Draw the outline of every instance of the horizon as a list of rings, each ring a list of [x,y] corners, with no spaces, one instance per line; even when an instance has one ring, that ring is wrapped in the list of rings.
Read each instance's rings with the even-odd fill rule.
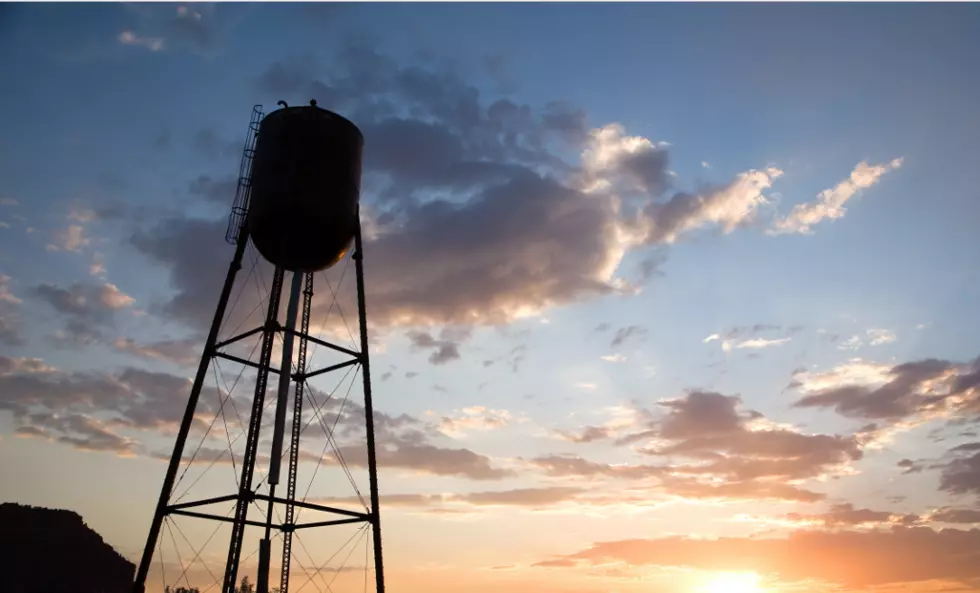
[[[264,3],[16,4],[0,8],[0,106],[8,115],[0,165],[0,429],[0,501],[74,511],[123,556],[138,565],[191,384],[234,248],[224,240],[251,110],[316,103],[353,121],[364,135],[361,217],[386,587],[390,593],[520,590],[547,593],[915,593],[980,590],[980,318],[975,314],[980,290],[980,114],[980,82],[972,71],[979,56],[980,8],[969,4],[276,4]],[[300,450],[299,490],[309,501],[359,509],[368,491],[359,369],[310,379],[310,438]],[[254,377],[229,360],[215,361],[206,380],[174,496],[201,498],[235,492]],[[305,531],[291,571],[292,593],[368,589],[370,530],[344,526]],[[162,593],[164,585],[207,588],[223,574],[229,530],[182,516],[162,532],[146,592]],[[350,253],[316,279],[311,334],[360,350]],[[250,245],[220,336],[261,323],[273,270]],[[258,530],[249,527],[239,574],[255,582]],[[255,479],[266,476],[272,411],[267,405]],[[311,345],[312,367],[342,360]],[[271,586],[278,584],[277,550],[273,551]],[[244,359],[258,338],[236,345]]]

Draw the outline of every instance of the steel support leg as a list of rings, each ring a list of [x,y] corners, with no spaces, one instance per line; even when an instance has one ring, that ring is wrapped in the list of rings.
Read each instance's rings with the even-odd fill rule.
[[[186,441],[194,416],[198,401],[214,352],[217,339],[237,273],[240,269],[244,253],[249,238],[247,231],[241,231],[237,239],[236,249],[226,277],[193,383],[188,401],[178,432],[177,437],[164,480],[146,543],[133,586],[134,593],[144,593],[146,580],[168,504],[183,454]]]
[[[376,452],[372,396],[370,374],[369,353],[363,267],[363,247],[360,221],[358,220],[355,233],[355,250],[354,254],[356,277],[360,335],[362,373],[366,422],[367,442],[371,506],[371,521],[373,528],[373,543],[377,593],[384,593],[384,581],[382,555],[381,524],[380,519]]]
[[[276,267],[269,297],[269,302],[262,342],[262,349],[256,381],[256,385],[242,464],[242,469],[238,500],[237,500],[222,591],[226,593],[236,593],[235,588],[248,512],[249,507],[253,500],[254,494],[251,490],[262,418],[273,345],[275,336],[279,329],[278,317],[284,274],[282,268]],[[281,369],[288,374],[290,369]]]

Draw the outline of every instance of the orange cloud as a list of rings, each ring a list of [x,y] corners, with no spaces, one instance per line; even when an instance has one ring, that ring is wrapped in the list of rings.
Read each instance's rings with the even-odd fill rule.
[[[753,571],[763,575],[777,575],[780,581],[820,581],[853,589],[892,584],[945,580],[968,585],[980,584],[980,529],[966,531],[949,529],[937,531],[922,527],[894,527],[888,530],[868,531],[798,531],[785,538],[746,538],[696,539],[677,537],[600,542],[577,553],[545,560],[534,565],[545,568],[589,567],[612,562],[621,562],[631,566],[681,567],[725,571]]]

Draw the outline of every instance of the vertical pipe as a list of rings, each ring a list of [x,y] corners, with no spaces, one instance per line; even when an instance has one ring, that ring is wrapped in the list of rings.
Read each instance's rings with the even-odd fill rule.
[[[256,593],[268,593],[268,584],[271,543],[271,531],[274,503],[275,491],[279,480],[282,444],[289,384],[292,365],[292,349],[294,336],[290,331],[295,329],[297,311],[302,279],[301,273],[293,272],[289,298],[287,307],[285,331],[283,335],[283,345],[280,368],[276,410],[273,431],[273,438],[268,481],[270,498],[266,511],[266,520],[264,537],[260,542],[260,550],[258,579]]]
[[[286,323],[283,338],[282,361],[280,367],[277,401],[268,481],[271,487],[277,485],[279,481],[286,413],[286,409],[288,404],[289,386],[292,364],[292,354],[297,313],[300,294],[302,289],[303,273],[294,271],[293,273],[287,309]]]
[[[259,560],[257,574],[256,593],[268,593],[269,564],[271,553],[271,540],[267,537],[259,541]]]
[[[359,214],[355,232],[355,252],[353,256],[355,263],[361,351],[362,374],[366,423],[371,509],[371,521],[373,528],[373,541],[376,582],[376,593],[384,593],[384,581],[382,555],[381,528],[379,505],[376,450],[374,429],[373,404],[370,376],[369,351],[363,269],[363,247]]]
[[[188,401],[178,432],[175,444],[158,501],[146,543],[133,586],[134,593],[143,593],[148,572],[172,491],[188,434],[191,426],[199,397],[213,356],[218,334],[223,320],[236,275],[240,267],[249,236],[248,232],[243,229],[239,233],[235,252],[226,277],[190,393]]]

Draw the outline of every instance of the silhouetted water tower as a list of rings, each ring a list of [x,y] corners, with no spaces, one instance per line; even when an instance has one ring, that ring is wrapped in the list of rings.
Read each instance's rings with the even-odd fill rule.
[[[312,272],[324,269],[337,263],[349,249],[357,229],[363,137],[353,122],[313,104],[309,106],[284,108],[268,114],[260,124],[251,178],[251,202],[247,225],[253,242],[261,254],[272,263],[291,271]]]
[[[263,116],[260,105],[253,109],[226,239],[236,247],[194,381],[134,585],[134,593],[142,593],[165,516],[182,515],[233,523],[222,591],[234,593],[246,525],[264,527],[264,536],[259,542],[257,593],[268,592],[272,530],[283,532],[283,554],[280,590],[287,593],[293,532],[298,529],[361,522],[373,526],[374,561],[377,593],[384,591],[373,414],[366,322],[359,204],[363,137],[357,126],[340,115],[316,106],[290,107],[281,101],[282,108]],[[304,388],[307,378],[360,364],[363,383],[371,505],[366,513],[309,503],[295,497]],[[171,501],[175,480],[209,365],[214,357],[229,359],[258,369],[237,493],[190,502]],[[360,352],[308,335],[315,274],[341,261],[353,245],[360,331]],[[219,342],[217,339],[237,274],[249,239],[261,255],[275,267],[265,324]],[[270,372],[278,375],[275,411],[266,494],[252,485],[268,380]],[[312,371],[307,368],[307,342],[318,344],[352,357],[347,361]],[[286,497],[277,496],[291,382],[295,385]],[[224,348],[261,332],[260,359],[255,363],[223,352]],[[292,522],[297,506],[339,515],[340,519],[299,524]],[[200,512],[199,508],[221,502],[235,502],[234,519]],[[286,272],[292,273],[284,324],[278,323],[281,296]],[[267,502],[265,522],[248,519],[249,506],[257,500]],[[282,356],[278,369],[270,365],[275,335],[282,335]],[[273,524],[273,506],[285,507],[285,521]],[[291,372],[295,339],[299,344],[296,372]],[[298,310],[301,293],[304,307]],[[296,329],[298,316],[302,327]]]

